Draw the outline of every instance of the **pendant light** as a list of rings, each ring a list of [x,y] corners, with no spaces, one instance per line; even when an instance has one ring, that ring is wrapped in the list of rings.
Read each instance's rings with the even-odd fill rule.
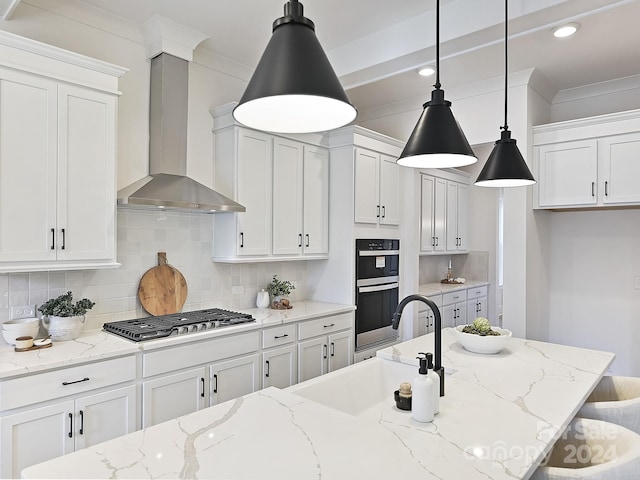
[[[260,130],[283,133],[304,133],[326,131],[346,125],[355,119],[357,112],[350,102],[316,36],[314,23],[303,15],[303,5],[296,0],[291,0],[284,5],[284,16],[274,20],[272,36],[240,101],[233,112],[234,118],[246,126]]]
[[[451,102],[444,99],[444,92],[440,87],[439,46],[440,0],[436,1],[436,82],[430,100],[423,105],[423,111],[397,162],[400,165],[417,168],[442,168],[468,165],[478,161],[463,132],[450,110]]]
[[[497,141],[487,161],[475,182],[475,186],[488,187],[511,187],[532,185],[536,182],[516,144],[516,140],[511,138],[511,133],[508,128],[507,117],[508,73],[508,0],[505,0],[505,69],[504,124],[501,128],[501,138]]]

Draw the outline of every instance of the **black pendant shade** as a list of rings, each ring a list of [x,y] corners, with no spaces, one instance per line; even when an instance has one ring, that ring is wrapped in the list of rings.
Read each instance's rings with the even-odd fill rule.
[[[511,138],[511,132],[508,130],[503,130],[501,134],[501,138],[497,141],[487,161],[477,179],[475,183],[476,186],[493,187],[503,187],[524,186],[534,184],[536,182],[527,165],[516,144],[516,140]]]
[[[284,133],[302,133],[326,131],[346,125],[355,119],[357,112],[350,102],[316,36],[314,23],[303,15],[303,6],[296,0],[285,3],[284,17],[278,18],[273,25],[273,34],[239,103],[234,110],[233,115],[237,121],[249,127],[261,130]]]
[[[512,187],[532,185],[536,182],[516,144],[516,140],[511,138],[511,134],[509,130],[507,120],[508,72],[508,0],[505,0],[505,59],[504,126],[502,127],[501,138],[496,142],[492,151],[474,185],[484,187]]]
[[[451,102],[444,99],[444,91],[437,87],[432,93],[431,100],[423,105],[424,109],[397,162],[401,165],[417,168],[442,168],[467,165],[474,163],[477,159],[450,108]]]

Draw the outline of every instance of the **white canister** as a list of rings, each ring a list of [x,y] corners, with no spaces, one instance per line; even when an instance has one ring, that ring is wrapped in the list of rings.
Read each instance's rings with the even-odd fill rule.
[[[270,301],[269,294],[265,289],[261,289],[257,294],[256,303],[256,307],[259,308],[265,308],[269,307]]]

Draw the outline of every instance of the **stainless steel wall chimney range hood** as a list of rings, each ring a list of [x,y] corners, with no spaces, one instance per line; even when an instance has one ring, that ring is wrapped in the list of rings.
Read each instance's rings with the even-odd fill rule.
[[[160,208],[198,213],[245,212],[245,207],[187,176],[187,123],[188,101],[188,61],[166,53],[162,53],[151,60],[150,85],[150,122],[149,145],[150,175],[118,191],[118,206]]]

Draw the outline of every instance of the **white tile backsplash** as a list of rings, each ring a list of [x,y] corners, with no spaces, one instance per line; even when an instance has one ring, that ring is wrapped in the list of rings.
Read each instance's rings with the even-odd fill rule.
[[[147,316],[137,298],[138,283],[145,272],[157,264],[157,252],[166,251],[169,264],[180,270],[188,284],[188,295],[183,311],[217,307],[235,309],[254,308],[257,292],[267,284],[275,273],[280,279],[295,281],[297,286],[290,296],[292,301],[305,299],[306,261],[253,263],[249,264],[224,264],[211,262],[213,230],[213,216],[209,215],[118,209],[118,261],[122,266],[116,269],[57,272],[40,272],[0,275],[0,322],[8,320],[10,306],[33,304],[38,305],[71,289],[75,299],[89,298],[97,304],[87,315],[86,329],[99,329],[106,322]],[[244,294],[232,295],[231,289],[235,285],[244,286]]]

